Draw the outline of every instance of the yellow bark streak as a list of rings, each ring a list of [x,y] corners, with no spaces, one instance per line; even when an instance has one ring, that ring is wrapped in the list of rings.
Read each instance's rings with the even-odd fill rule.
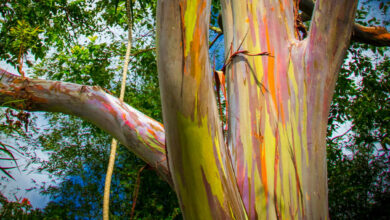
[[[183,173],[176,173],[177,181],[180,190],[183,204],[191,204],[187,211],[188,218],[190,219],[194,218],[200,214],[193,211],[202,211],[202,215],[204,219],[208,219],[212,217],[212,211],[206,203],[208,201],[206,187],[202,184],[190,184],[201,181],[205,181],[200,178],[204,175],[213,195],[218,199],[221,207],[224,207],[224,192],[221,181],[221,171],[218,167],[225,167],[222,163],[221,153],[219,149],[219,141],[217,137],[211,137],[209,125],[206,117],[203,117],[200,122],[184,116],[178,113],[178,127],[181,131],[180,144],[186,148],[182,150],[182,165]],[[219,156],[217,159],[214,157],[215,153]]]

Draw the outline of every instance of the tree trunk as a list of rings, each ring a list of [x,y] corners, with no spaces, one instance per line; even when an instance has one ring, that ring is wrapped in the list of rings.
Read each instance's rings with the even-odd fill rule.
[[[226,0],[222,2],[226,57],[228,61],[225,72],[228,85],[228,142],[225,146],[213,91],[212,74],[208,59],[208,16],[210,2],[205,0],[177,1],[161,0],[158,6],[158,66],[165,124],[169,166],[176,191],[185,217],[189,219],[204,218],[224,219],[228,218],[251,219],[299,218],[320,219],[328,218],[327,198],[326,139],[327,118],[336,78],[348,45],[357,1],[331,1],[317,0],[309,35],[305,40],[299,40],[295,26],[294,1],[277,2],[269,1],[242,1]],[[271,56],[248,56],[244,54],[256,54],[267,51]]]
[[[163,117],[165,124],[169,167],[184,216],[188,219],[226,219],[230,218],[245,219],[245,211],[237,187],[232,167],[222,134],[222,129],[217,111],[212,79],[212,75],[208,55],[208,30],[210,7],[210,1],[205,0],[193,1],[181,1],[163,0],[158,3],[157,15],[158,19],[157,30],[159,34],[158,43],[158,65],[163,111]]]

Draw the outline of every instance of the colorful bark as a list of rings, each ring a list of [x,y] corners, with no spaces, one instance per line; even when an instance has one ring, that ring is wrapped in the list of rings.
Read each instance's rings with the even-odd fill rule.
[[[172,185],[167,165],[165,154],[165,132],[162,124],[152,119],[114,97],[106,93],[99,87],[84,86],[70,83],[24,78],[19,77],[1,69],[0,70],[0,102],[2,106],[8,106],[31,111],[37,111],[60,112],[67,114],[78,116],[93,123],[114,136],[125,146],[141,158],[153,168],[154,168],[161,177]]]
[[[187,219],[242,219],[246,217],[236,185],[234,175],[224,141],[217,111],[212,81],[212,74],[208,58],[208,32],[210,1],[202,0],[176,1],[168,0],[161,0],[158,6],[158,63],[163,109],[163,116],[166,128],[169,165],[176,191],[184,214]]]
[[[229,136],[228,143],[239,189],[249,218],[255,219],[328,218],[327,201],[326,151],[325,142],[327,117],[337,72],[340,67],[348,42],[356,1],[317,1],[317,9],[313,20],[309,39],[301,41],[296,39],[294,27],[293,1],[239,1],[227,0],[222,2],[223,9],[226,57],[238,50],[247,50],[252,53],[269,52],[272,56],[253,57],[243,56],[237,57],[227,70],[229,109]],[[352,8],[347,14],[340,8]]]

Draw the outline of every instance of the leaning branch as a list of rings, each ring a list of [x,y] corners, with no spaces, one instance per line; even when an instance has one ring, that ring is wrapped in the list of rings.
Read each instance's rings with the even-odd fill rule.
[[[87,86],[70,83],[26,78],[22,78],[4,70],[0,69],[0,106],[4,106],[31,111],[59,112],[80,117],[91,122],[111,134],[130,150],[155,169],[160,176],[172,186],[172,181],[168,169],[165,152],[165,133],[163,125],[140,112],[116,98],[104,92],[100,87],[92,86]]]
[[[371,27],[366,27],[355,23],[353,29],[352,35],[352,39],[356,42],[364,43],[369,44],[375,46],[390,46],[390,34],[387,30],[386,28],[382,27],[375,26]]]
[[[355,23],[353,27],[351,39],[352,41],[356,42],[369,44],[375,46],[390,46],[390,33],[383,27],[374,26],[372,27],[366,27],[359,24]],[[300,9],[306,15],[305,17],[309,19],[312,17],[314,7],[314,3],[313,0],[301,0],[299,5]]]

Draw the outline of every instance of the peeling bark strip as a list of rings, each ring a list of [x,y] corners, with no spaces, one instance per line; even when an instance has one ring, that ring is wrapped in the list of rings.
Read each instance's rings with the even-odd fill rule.
[[[155,169],[162,178],[172,185],[172,182],[170,178],[165,155],[165,135],[163,125],[152,119],[114,97],[104,92],[98,87],[85,86],[71,83],[33,79],[25,78],[23,79],[4,70],[0,69],[0,105],[5,106],[32,111],[39,111],[58,112],[78,116],[91,122],[111,134],[130,150]]]

